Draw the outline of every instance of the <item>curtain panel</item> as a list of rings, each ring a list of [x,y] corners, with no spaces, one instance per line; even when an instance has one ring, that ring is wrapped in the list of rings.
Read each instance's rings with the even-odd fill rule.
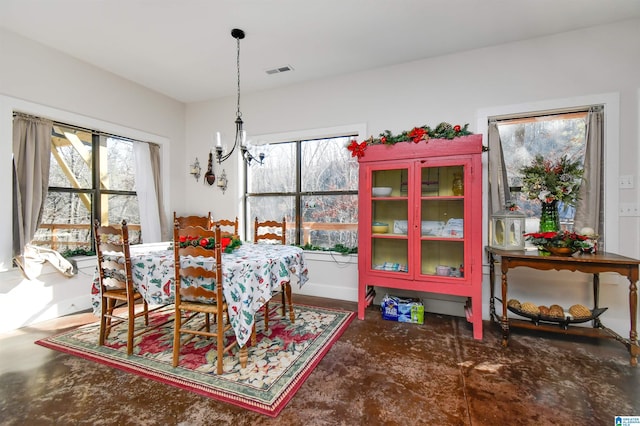
[[[53,121],[17,114],[13,121],[13,161],[14,177],[13,188],[14,196],[13,251],[14,256],[23,254],[25,245],[31,241],[41,221],[44,204],[48,191],[50,159],[51,153],[51,136]]]

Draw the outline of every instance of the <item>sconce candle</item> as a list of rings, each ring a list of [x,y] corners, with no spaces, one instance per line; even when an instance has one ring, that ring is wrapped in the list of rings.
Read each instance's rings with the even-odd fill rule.
[[[199,180],[201,172],[201,168],[199,164],[199,163],[197,156],[194,163],[190,165],[189,172],[196,180],[196,181]]]

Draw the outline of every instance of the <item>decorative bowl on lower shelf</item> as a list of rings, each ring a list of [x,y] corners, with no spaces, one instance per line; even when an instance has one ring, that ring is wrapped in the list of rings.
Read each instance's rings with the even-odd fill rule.
[[[562,325],[574,324],[587,322],[596,319],[608,309],[607,307],[602,308],[598,308],[591,310],[591,315],[587,317],[581,317],[577,318],[567,315],[560,317],[555,317],[527,312],[523,311],[512,306],[507,306],[507,309],[511,312],[530,319],[535,323],[541,322],[556,323]]]

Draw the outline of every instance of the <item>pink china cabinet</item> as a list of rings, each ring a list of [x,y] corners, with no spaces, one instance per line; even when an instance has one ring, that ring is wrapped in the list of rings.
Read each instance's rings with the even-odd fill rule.
[[[464,314],[473,327],[473,338],[482,339],[482,181],[481,157],[483,152],[482,135],[470,135],[451,140],[432,139],[425,143],[400,142],[394,145],[370,145],[359,159],[359,260],[358,317],[363,320],[366,307],[372,302],[375,286],[465,297]]]

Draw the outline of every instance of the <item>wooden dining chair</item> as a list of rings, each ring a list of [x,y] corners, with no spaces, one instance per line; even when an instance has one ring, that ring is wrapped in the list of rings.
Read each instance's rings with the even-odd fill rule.
[[[238,230],[239,224],[238,216],[234,219],[236,220],[221,219],[213,223],[220,224],[222,236],[231,236],[239,238]]]
[[[127,222],[123,220],[120,226],[101,226],[99,221],[95,220],[94,229],[101,299],[101,309],[99,339],[99,345],[104,345],[112,328],[122,323],[127,323],[127,354],[131,355],[133,351],[133,339],[144,331],[149,325],[149,310],[147,302],[143,299],[142,295],[134,289]],[[144,315],[145,327],[136,332],[135,328],[135,319]],[[135,304],[141,300],[142,309],[137,312]],[[127,316],[121,312],[125,307]]]
[[[183,216],[178,216],[174,210],[174,224],[177,220],[180,227],[193,226],[198,226],[202,227],[206,229],[211,229],[212,225],[212,217],[209,211],[207,216],[199,216],[195,215]]]
[[[286,219],[284,216],[281,222],[270,220],[260,222],[256,216],[254,224],[254,243],[258,244],[262,243],[286,245]],[[295,316],[293,307],[291,286],[289,280],[281,284],[280,292],[282,299],[282,316],[286,317],[286,301],[289,300],[289,315],[291,323],[295,323]],[[265,320],[265,331],[268,330],[269,314],[269,302],[267,301],[264,306],[265,308],[264,314]]]
[[[217,374],[223,374],[223,355],[237,345],[236,339],[227,345],[225,333],[232,329],[229,319],[228,307],[222,291],[222,257],[220,245],[221,234],[219,225],[215,225],[213,230],[189,226],[182,229],[176,219],[174,223],[174,234],[175,278],[174,282],[175,300],[175,311],[173,353],[173,366],[177,367],[179,363],[180,347],[196,336],[211,337],[216,338],[217,362]],[[208,261],[212,261],[214,266],[210,269],[196,264],[187,266],[180,263],[188,256],[193,257],[203,256]],[[183,243],[181,248],[181,237],[195,238],[199,241],[212,239],[216,242],[207,246],[202,244],[192,245]],[[196,328],[192,321],[197,318],[201,318],[204,314],[204,325]],[[183,334],[190,335],[185,341],[180,340]],[[241,366],[246,368],[246,360],[241,358]],[[212,331],[210,316],[213,316],[214,329]]]

